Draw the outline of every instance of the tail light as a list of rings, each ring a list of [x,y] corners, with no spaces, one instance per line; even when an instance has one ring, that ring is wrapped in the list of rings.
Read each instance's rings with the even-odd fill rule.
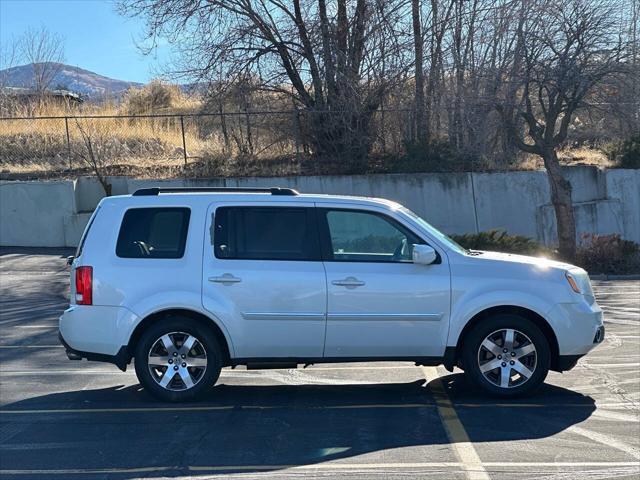
[[[76,304],[81,305],[92,305],[92,266],[81,266],[76,268],[75,273],[75,278],[76,282],[75,287],[75,296]]]

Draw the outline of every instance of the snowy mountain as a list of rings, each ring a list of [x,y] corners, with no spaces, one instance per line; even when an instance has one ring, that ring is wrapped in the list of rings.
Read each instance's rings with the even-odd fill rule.
[[[114,79],[80,68],[64,64],[51,64],[50,66],[58,71],[49,86],[50,89],[63,89],[78,93],[91,99],[96,99],[114,96],[118,97],[131,87],[142,86],[140,83]],[[34,84],[34,63],[0,70],[0,86],[7,87],[32,88]]]

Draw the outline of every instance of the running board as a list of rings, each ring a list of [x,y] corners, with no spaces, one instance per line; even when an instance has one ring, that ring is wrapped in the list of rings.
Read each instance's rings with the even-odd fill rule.
[[[246,364],[246,369],[249,370],[278,369],[298,369],[298,362],[254,362]]]

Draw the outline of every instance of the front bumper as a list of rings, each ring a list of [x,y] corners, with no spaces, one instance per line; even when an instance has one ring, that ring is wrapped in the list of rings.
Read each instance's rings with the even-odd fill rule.
[[[585,355],[559,355],[556,360],[552,365],[551,369],[558,372],[562,372],[570,370],[574,368],[579,360]],[[595,335],[593,341],[594,346],[603,341],[605,336],[605,326],[600,326],[597,330]]]
[[[583,356],[604,340],[604,330],[602,309],[595,303],[590,305],[585,301],[580,302],[558,304],[548,312],[547,318],[553,329],[557,339],[559,356]]]

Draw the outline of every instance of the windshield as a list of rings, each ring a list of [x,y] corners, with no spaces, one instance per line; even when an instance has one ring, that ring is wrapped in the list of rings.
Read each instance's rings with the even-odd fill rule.
[[[464,248],[457,243],[452,239],[446,235],[435,228],[417,214],[405,207],[401,207],[399,211],[409,216],[423,228],[428,231],[430,235],[431,235],[446,245],[450,248],[460,253],[464,254],[468,253],[468,250]]]

